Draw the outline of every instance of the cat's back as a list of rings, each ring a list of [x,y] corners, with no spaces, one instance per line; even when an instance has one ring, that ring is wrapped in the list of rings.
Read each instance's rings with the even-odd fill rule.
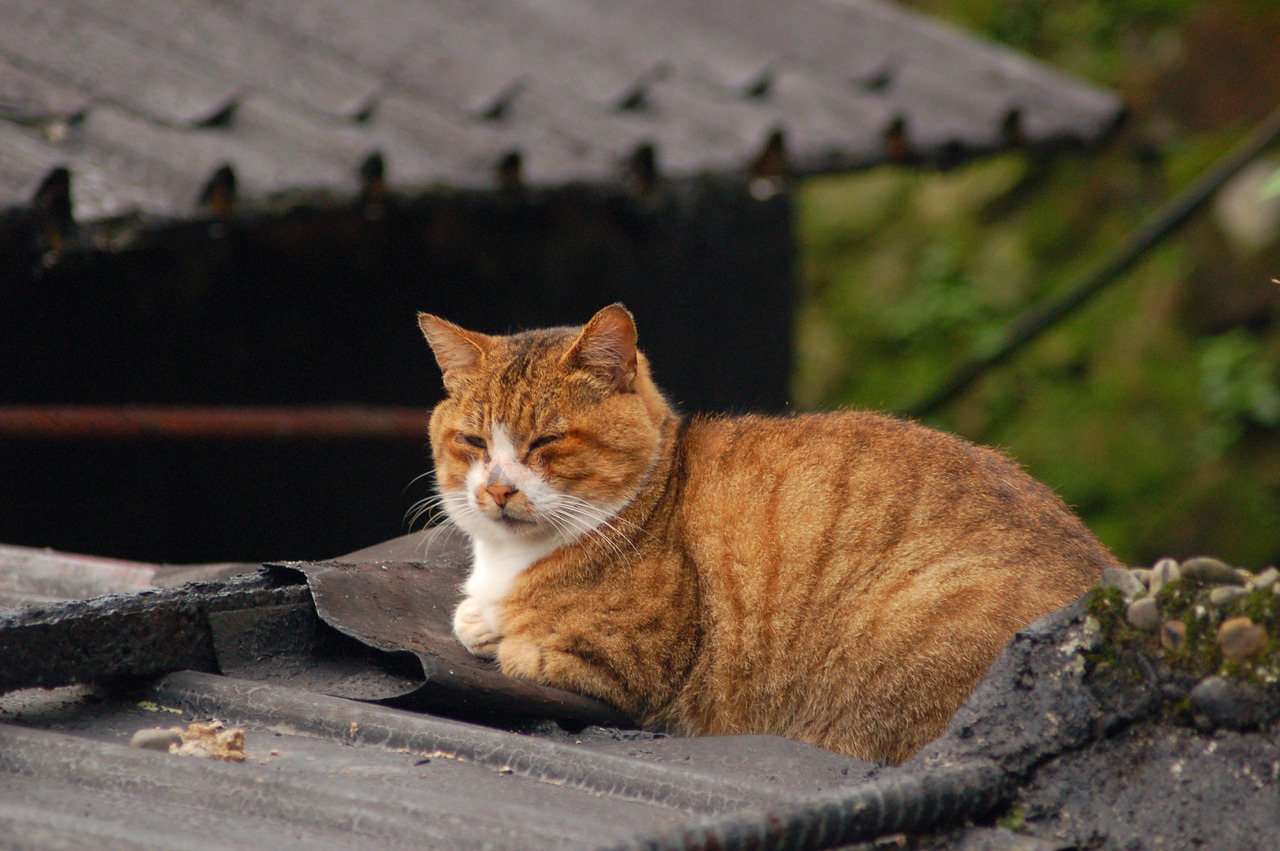
[[[683,441],[681,462],[685,479],[685,519],[702,534],[717,538],[715,526],[725,525],[738,537],[757,536],[774,541],[778,547],[820,545],[893,562],[898,557],[917,560],[968,551],[1011,559],[1031,554],[1069,566],[1068,570],[1091,582],[1113,559],[1057,495],[998,452],[934,429],[877,413],[850,411],[780,417],[696,417],[688,426]]]

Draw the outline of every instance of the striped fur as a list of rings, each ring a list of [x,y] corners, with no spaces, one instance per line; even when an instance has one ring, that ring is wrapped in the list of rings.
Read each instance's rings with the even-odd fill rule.
[[[478,655],[495,656],[505,673],[602,698],[649,727],[689,734],[775,733],[865,759],[900,762],[938,735],[1015,631],[1078,596],[1115,560],[1056,496],[1001,455],[940,432],[873,413],[847,412],[786,417],[701,417],[680,421],[654,384],[628,311],[614,304],[581,328],[558,328],[500,337],[477,334],[423,313],[419,321],[443,371],[448,397],[432,412],[430,434],[444,511],[475,541],[476,561],[454,624],[459,639]]]

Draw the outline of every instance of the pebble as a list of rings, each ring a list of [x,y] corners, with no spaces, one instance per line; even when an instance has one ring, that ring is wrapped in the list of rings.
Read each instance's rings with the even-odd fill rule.
[[[1161,624],[1161,615],[1155,598],[1149,596],[1136,599],[1127,608],[1127,618],[1130,624],[1136,628],[1145,631],[1153,631]]]
[[[1277,717],[1277,709],[1260,689],[1247,683],[1218,676],[1210,676],[1199,682],[1191,691],[1190,698],[1193,713],[1198,723],[1203,722],[1208,725],[1242,731],[1254,730],[1268,724]]]
[[[1164,621],[1160,631],[1162,645],[1166,650],[1175,651],[1180,650],[1185,642],[1186,627],[1183,622],[1176,620]]]
[[[1218,559],[1204,556],[1189,559],[1181,564],[1180,570],[1182,577],[1208,584],[1221,585],[1242,585],[1245,581],[1235,569]]]
[[[1235,600],[1246,596],[1250,593],[1249,589],[1237,586],[1221,586],[1212,589],[1209,594],[1209,599],[1210,603],[1216,606],[1222,606]]]
[[[1254,577],[1253,587],[1257,589],[1265,589],[1274,586],[1277,580],[1280,579],[1280,570],[1274,567],[1269,567]]]
[[[1123,568],[1104,568],[1101,583],[1105,587],[1111,587],[1118,588],[1126,599],[1132,598],[1144,595],[1147,590],[1139,579],[1130,571]]]
[[[1148,582],[1148,586],[1152,594],[1156,594],[1167,583],[1181,578],[1181,573],[1177,562],[1169,557],[1158,561],[1152,569]]]
[[[1261,651],[1269,641],[1269,636],[1265,626],[1253,622],[1250,618],[1242,616],[1228,619],[1221,624],[1217,633],[1217,641],[1225,658],[1233,660],[1245,659]]]
[[[1280,595],[1280,567],[1272,566],[1257,573],[1237,569],[1218,559],[1201,555],[1179,564],[1172,559],[1162,559],[1149,569],[1104,569],[1102,585],[1119,589],[1127,602],[1125,618],[1134,629],[1158,634],[1164,651],[1177,654],[1187,647],[1187,624],[1162,612],[1156,596],[1165,584],[1181,579],[1196,583],[1197,598],[1193,610],[1202,630],[1222,616],[1218,611],[1256,590]],[[1268,690],[1249,682],[1217,675],[1204,677],[1187,693],[1188,679],[1164,677],[1160,683],[1161,694],[1170,701],[1188,697],[1196,725],[1205,730],[1218,728],[1252,732],[1280,721],[1280,703]],[[1217,629],[1216,640],[1223,659],[1234,662],[1257,658],[1273,645],[1267,626],[1242,615],[1225,619]]]
[[[132,737],[129,743],[129,747],[163,751],[168,752],[171,745],[181,746],[182,738],[180,734],[174,730],[146,729],[137,731]]]

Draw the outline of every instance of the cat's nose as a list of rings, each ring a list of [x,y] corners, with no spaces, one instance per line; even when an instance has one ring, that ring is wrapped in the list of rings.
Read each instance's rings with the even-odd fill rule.
[[[503,484],[486,485],[485,489],[491,496],[498,507],[505,507],[508,500],[516,491],[510,486]]]

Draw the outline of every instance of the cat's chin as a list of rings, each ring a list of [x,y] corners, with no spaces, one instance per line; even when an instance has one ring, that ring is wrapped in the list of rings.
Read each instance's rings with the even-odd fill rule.
[[[557,537],[555,531],[534,520],[505,516],[495,516],[479,513],[458,524],[474,538],[481,538],[495,543],[514,542],[533,544],[549,541]]]
[[[496,517],[487,517],[491,524],[504,532],[516,537],[524,538],[529,536],[536,537],[546,537],[547,535],[541,524],[533,520],[503,515]]]

